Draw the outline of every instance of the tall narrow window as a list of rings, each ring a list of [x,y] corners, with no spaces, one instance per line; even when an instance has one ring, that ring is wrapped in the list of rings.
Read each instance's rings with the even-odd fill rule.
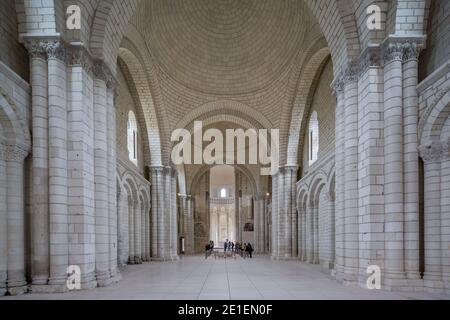
[[[225,188],[222,188],[220,191],[220,196],[221,198],[225,198],[227,197],[227,193]]]
[[[309,165],[311,165],[315,162],[316,162],[318,158],[319,144],[319,131],[318,116],[316,111],[314,111],[311,115],[309,123],[309,151],[309,158],[308,156],[309,161]]]
[[[131,160],[136,166],[138,165],[137,146],[137,123],[135,115],[134,115],[133,111],[130,111],[128,116],[127,131],[127,143],[130,162]]]

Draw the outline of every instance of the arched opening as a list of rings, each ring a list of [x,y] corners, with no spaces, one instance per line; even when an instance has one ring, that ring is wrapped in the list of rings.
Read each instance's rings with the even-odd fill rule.
[[[127,142],[128,154],[129,160],[137,166],[138,164],[138,133],[136,117],[133,111],[130,110],[128,114],[127,131]]]
[[[308,158],[309,166],[310,166],[316,162],[318,158],[319,146],[319,121],[318,116],[316,111],[313,111],[310,118],[309,122],[308,137]]]

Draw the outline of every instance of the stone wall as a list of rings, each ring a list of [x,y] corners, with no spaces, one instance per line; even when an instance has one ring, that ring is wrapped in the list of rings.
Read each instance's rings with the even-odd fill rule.
[[[450,55],[450,1],[446,0],[433,0],[430,7],[428,23],[427,40],[427,48],[422,54],[420,68],[420,78],[423,79],[429,75],[449,59]]]
[[[15,1],[13,0],[3,0],[0,12],[0,60],[4,63],[21,77],[28,82],[29,74],[28,57],[26,49],[18,42],[18,25]]]
[[[117,67],[117,76],[119,84],[118,88],[117,107],[117,157],[121,160],[135,166],[129,159],[127,141],[127,125],[129,112],[133,111],[136,117],[138,124],[138,165],[137,167],[140,174],[144,174],[144,158],[142,136],[144,132],[140,124],[141,119],[139,119],[135,104],[130,93],[127,83],[121,70]]]
[[[324,68],[313,97],[311,108],[309,114],[316,111],[318,115],[319,127],[319,149],[317,162],[319,162],[326,157],[334,152],[334,134],[335,106],[335,99],[332,95],[330,86],[333,79],[333,66],[331,61],[329,61]],[[302,154],[302,165],[303,163],[302,172],[305,174],[314,169],[314,163],[310,169],[308,160],[309,138],[308,140],[309,123],[309,118],[307,122],[308,125],[305,129],[305,133]]]

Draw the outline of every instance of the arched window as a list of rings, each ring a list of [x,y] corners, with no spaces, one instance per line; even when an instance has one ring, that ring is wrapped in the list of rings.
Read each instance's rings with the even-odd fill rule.
[[[227,193],[225,188],[222,188],[220,191],[220,196],[221,198],[225,198],[227,197]]]
[[[315,162],[316,162],[318,158],[319,144],[319,129],[318,116],[316,111],[314,111],[311,115],[309,123],[308,142],[309,147],[308,154],[308,161],[309,165],[311,165]]]
[[[137,125],[136,118],[133,112],[134,111],[130,111],[128,116],[127,131],[127,141],[129,156],[130,161],[132,161],[136,166],[138,165],[137,146]]]

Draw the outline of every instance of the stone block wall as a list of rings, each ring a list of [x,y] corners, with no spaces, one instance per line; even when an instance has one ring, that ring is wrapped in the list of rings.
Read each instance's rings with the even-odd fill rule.
[[[28,55],[26,50],[19,42],[18,24],[15,1],[13,0],[3,0],[0,12],[0,60],[26,81],[28,81],[29,75]]]
[[[330,86],[333,79],[333,66],[331,61],[329,61],[324,68],[314,94],[309,115],[316,111],[318,115],[319,127],[319,143],[318,162],[334,152],[334,138],[335,100],[332,94]],[[308,137],[309,125],[305,129],[305,134],[302,153],[302,172],[305,174],[314,169],[314,164],[310,169],[308,161],[309,140]],[[309,124],[309,117],[306,123]]]

